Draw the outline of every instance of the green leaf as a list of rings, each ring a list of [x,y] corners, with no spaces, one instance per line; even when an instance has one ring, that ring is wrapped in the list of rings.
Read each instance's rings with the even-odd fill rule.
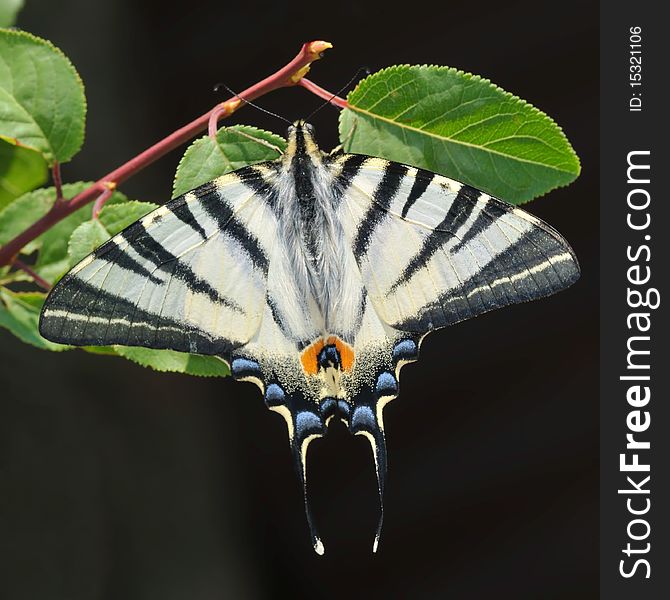
[[[4,267],[0,267],[0,287],[7,286],[22,282],[34,283],[34,279],[23,270],[9,266]]]
[[[52,283],[71,266],[68,257],[68,243],[73,231],[82,223],[91,219],[92,206],[83,206],[52,227],[23,249],[21,253],[28,254],[40,250],[34,266],[36,272],[48,281]],[[53,187],[39,189],[23,195],[0,212],[0,245],[4,244],[48,212],[55,201],[56,193]],[[70,199],[89,187],[92,182],[79,182],[63,185],[63,194],[66,199]],[[107,204],[127,201],[123,194],[115,191]]]
[[[69,265],[73,266],[78,263],[111,237],[109,233],[101,223],[97,220],[90,220],[81,224],[75,229],[70,238],[68,245],[68,249]]]
[[[0,137],[12,142],[18,141],[21,145],[40,151],[50,165],[55,161],[66,162],[79,151],[84,139],[86,104],[83,85],[77,72],[64,54],[49,42],[25,32],[12,30],[0,30]]]
[[[69,346],[49,342],[40,335],[38,330],[39,314],[47,294],[35,292],[16,293],[6,288],[0,288],[0,327],[4,327],[24,342],[45,350],[59,351],[68,350]]]
[[[228,376],[230,372],[226,363],[220,358],[213,356],[204,356],[178,352],[170,350],[158,350],[136,347],[114,346],[115,351],[121,356],[146,367],[159,371],[179,372],[191,375],[207,377],[219,377]]]
[[[17,197],[42,185],[46,182],[48,173],[46,163],[42,155],[29,149],[13,145],[0,139],[0,211]]]
[[[118,356],[113,347],[105,346],[81,346],[80,349],[88,353],[104,356]]]
[[[23,8],[24,0],[0,0],[0,27],[9,27],[15,24],[18,12]]]
[[[27,193],[12,202],[0,211],[0,246],[5,244],[26,229],[49,211],[55,199],[55,193],[52,188],[46,188]],[[33,243],[24,249],[24,253],[31,253],[37,246]]]
[[[5,244],[23,231],[48,212],[54,200],[39,194],[33,198],[29,197],[36,192],[32,192],[19,198],[1,210],[0,211],[0,246]]]
[[[189,191],[224,174],[252,164],[277,159],[286,148],[286,141],[279,136],[250,126],[237,125],[218,129],[216,143],[208,136],[201,137],[189,146],[178,165],[173,186],[173,198]]]
[[[139,219],[158,207],[155,203],[132,201],[128,201],[117,204],[106,204],[101,211],[99,215],[99,220],[112,237]]]
[[[552,119],[534,107],[482,78],[447,67],[402,65],[390,67],[374,74],[360,82],[347,98],[350,108],[343,111],[340,117],[340,138],[346,151],[373,155],[431,170],[464,182],[512,203],[523,203],[574,180],[580,172],[579,160],[562,131]]]
[[[68,244],[68,267],[73,267],[103,243],[152,210],[158,208],[156,204],[136,201],[129,201],[111,205],[105,205],[99,215],[99,219],[91,219],[80,224],[71,234]]]

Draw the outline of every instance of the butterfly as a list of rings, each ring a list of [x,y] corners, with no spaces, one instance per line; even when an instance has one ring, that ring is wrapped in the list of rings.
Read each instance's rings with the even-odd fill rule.
[[[547,296],[572,285],[581,273],[573,250],[554,229],[528,213],[465,184],[422,169],[364,155],[320,152],[311,125],[299,120],[289,128],[287,150],[278,160],[244,167],[179,196],[135,222],[80,262],[52,288],[40,316],[40,333],[47,339],[65,344],[141,346],[217,356],[228,362],[234,379],[257,384],[269,408],[284,417],[303,496],[312,544],[318,555],[325,549],[315,529],[307,498],[306,464],[309,443],[325,434],[331,418],[341,418],[352,433],[369,439],[376,467],[380,513],[372,550],[377,551],[383,520],[383,500],[387,465],[383,416],[384,406],[398,395],[400,369],[418,358],[421,342],[428,333],[500,307]]]

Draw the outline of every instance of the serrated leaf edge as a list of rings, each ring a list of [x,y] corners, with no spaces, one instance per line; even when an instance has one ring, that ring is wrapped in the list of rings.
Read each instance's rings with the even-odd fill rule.
[[[401,64],[383,68],[358,82],[356,86],[347,96],[347,102],[351,103],[353,97],[364,83],[384,74],[404,72],[411,70],[423,70],[423,69],[448,72],[463,77],[468,80],[472,80],[486,84],[501,94],[507,99],[513,100],[530,109],[531,114],[535,114],[545,119],[556,128],[561,138],[565,143],[569,154],[576,162],[577,172],[562,169],[510,155],[486,148],[485,151],[516,160],[536,165],[578,177],[581,171],[581,161],[563,130],[553,118],[542,111],[529,102],[511,93],[484,77],[477,75],[452,67],[441,65],[433,65],[425,64],[421,65]],[[483,147],[472,144],[438,136],[427,131],[405,126],[398,122],[352,106],[348,109],[355,113],[366,114],[398,127],[417,132],[445,141],[475,148],[481,150]],[[564,186],[559,184],[547,190],[548,191]],[[344,110],[340,115],[340,123],[341,123]]]
[[[117,356],[133,363],[141,367],[150,369],[160,373],[174,373],[183,375],[207,378],[218,378],[224,376],[220,375],[203,373],[195,373],[166,368],[162,368],[151,364],[145,364],[133,357],[125,355],[122,350],[125,348],[134,348],[132,347],[118,345],[114,345],[110,347],[115,351]],[[191,355],[188,353],[178,353],[181,354],[185,354],[188,356],[200,356],[208,358],[212,358],[220,361],[227,366],[227,362],[218,356],[210,355]],[[141,347],[137,347],[140,349],[157,350],[155,349]]]
[[[84,125],[82,128],[81,139],[78,145],[78,150],[71,156],[64,160],[58,162],[62,163],[69,162],[79,151],[85,142],[86,128],[86,120],[88,108],[84,83],[74,65],[63,51],[48,40],[17,28],[0,28],[0,35],[8,34],[6,35],[30,40],[46,47],[54,51],[64,59],[68,69],[74,74],[75,79],[79,86],[83,103],[83,113]],[[47,156],[39,150],[30,146],[21,144],[21,140],[1,136],[12,144],[12,140],[17,141],[22,146],[38,152],[43,155],[50,168],[57,160],[54,156]],[[50,147],[53,153],[53,148],[49,142]],[[41,127],[36,123],[41,132]],[[26,108],[19,104],[24,110]],[[48,139],[46,135],[43,136]]]

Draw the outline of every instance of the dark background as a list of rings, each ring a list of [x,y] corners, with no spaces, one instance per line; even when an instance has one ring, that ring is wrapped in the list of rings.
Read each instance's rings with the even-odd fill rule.
[[[336,47],[312,68],[311,79],[334,92],[364,64],[373,70],[397,63],[446,64],[479,74],[543,109],[562,126],[582,160],[583,173],[575,183],[535,201],[528,208],[567,236],[580,259],[584,276],[572,289],[548,299],[487,314],[426,338],[419,363],[403,370],[402,394],[385,412],[390,468],[386,499],[386,519],[379,554],[370,553],[378,509],[372,459],[367,441],[335,425],[326,438],[310,447],[310,498],[327,553],[317,558],[309,542],[299,487],[293,471],[283,419],[267,411],[255,385],[151,372],[122,360],[72,352],[58,354],[39,352],[0,330],[0,597],[10,599],[77,599],[360,598],[597,598],[598,585],[598,315],[598,55],[597,2],[482,2],[273,4],[214,2],[28,0],[18,25],[55,43],[73,60],[86,84],[89,109],[86,143],[81,154],[62,170],[66,181],[97,178],[220,100],[210,89],[217,81],[242,90],[291,59],[305,40],[326,39]],[[161,202],[169,198],[178,150],[121,187],[137,199]],[[311,113],[319,100],[300,89],[288,89],[264,98],[259,103],[291,119]],[[313,118],[322,148],[336,145],[336,110],[328,107]],[[229,122],[249,123],[283,133],[282,123],[248,107]]]

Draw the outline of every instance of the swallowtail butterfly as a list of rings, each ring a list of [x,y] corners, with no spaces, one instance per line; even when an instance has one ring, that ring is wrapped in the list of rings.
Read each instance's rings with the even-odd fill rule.
[[[154,210],[99,247],[61,279],[48,296],[41,315],[40,330],[46,339],[67,344],[141,346],[218,356],[228,362],[234,379],[257,383],[268,407],[285,417],[292,452],[302,487],[313,547],[320,555],[325,550],[314,528],[306,494],[306,459],[309,442],[324,435],[331,417],[342,419],[352,433],[367,437],[375,459],[379,496],[383,500],[386,465],[383,407],[398,395],[400,367],[417,359],[422,339],[430,332],[500,307],[549,295],[570,286],[580,275],[574,251],[555,230],[531,215],[470,186],[421,169],[363,155],[321,152],[314,141],[312,126],[300,120],[289,128],[287,150],[279,160],[242,168],[203,185]],[[372,550],[377,549],[383,516],[383,503]]]

